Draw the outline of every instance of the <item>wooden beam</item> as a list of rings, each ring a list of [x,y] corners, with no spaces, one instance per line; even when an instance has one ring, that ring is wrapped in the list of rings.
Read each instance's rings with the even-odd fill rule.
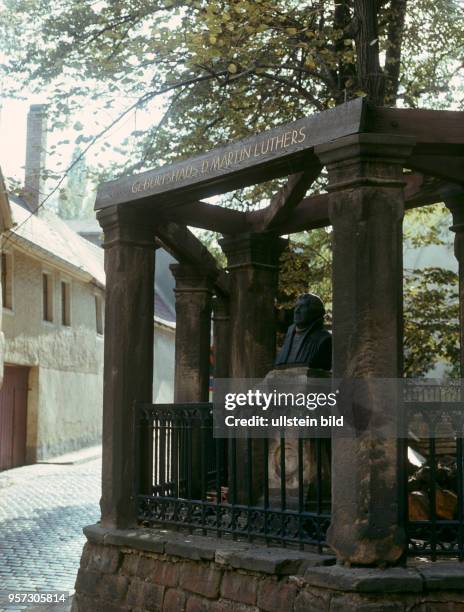
[[[460,151],[463,155],[464,141],[464,113],[459,111],[447,111],[423,109],[403,109],[368,106],[366,117],[365,130],[374,133],[385,133],[406,136],[413,136],[416,140],[416,145],[413,154],[431,153],[436,154],[448,151],[449,155]]]
[[[220,206],[199,201],[177,206],[173,208],[166,208],[163,214],[163,218],[194,227],[201,228],[225,234],[234,234],[243,233],[249,231],[247,220],[247,214],[244,212],[224,208]]]
[[[406,184],[404,191],[406,209],[411,209],[432,204],[444,202],[445,193],[460,193],[464,188],[456,183],[425,175],[419,172],[414,172],[405,176]]]
[[[284,223],[294,211],[305,195],[309,187],[320,174],[322,167],[318,159],[314,156],[311,157],[315,158],[311,160],[302,172],[290,176],[286,185],[279,190],[271,200],[270,205],[266,208],[262,210],[262,218],[261,223],[258,223],[255,231],[264,231],[269,230]]]
[[[317,145],[363,130],[365,103],[361,97],[345,104],[273,129],[180,162],[172,164],[134,176],[126,177],[99,185],[94,209],[98,210],[117,204],[125,204],[133,202],[142,202],[150,207],[156,204],[158,212],[164,207],[196,200],[272,179],[296,173],[304,169],[305,155]]]
[[[313,195],[303,199],[294,210],[291,217],[277,227],[272,228],[281,235],[288,234],[328,226],[330,225],[328,210],[328,194],[320,194],[318,195]],[[404,175],[405,184],[405,208],[409,209],[431,204],[442,201],[441,189],[445,186],[443,181],[426,181],[422,175],[418,174]],[[261,221],[261,215],[262,211],[256,211],[256,213],[250,213],[249,218],[252,224],[254,220],[253,215],[257,215],[256,216],[258,226]]]
[[[273,228],[280,235],[294,233],[310,229],[314,229],[330,225],[328,214],[328,194],[319,194],[304,198],[293,211],[291,217],[284,220],[282,224]],[[259,216],[258,223],[260,223]]]
[[[173,209],[166,209],[163,216],[168,222],[175,220],[180,223],[213,231],[227,235],[232,235],[241,233],[265,231],[268,227],[266,220],[272,217],[272,204],[264,209],[247,213],[223,208],[217,205],[208,204],[200,201],[178,206]],[[282,235],[322,227],[329,225],[327,194],[319,194],[300,199],[294,198],[291,215],[284,215],[280,221],[272,223],[271,229]],[[405,208],[412,208],[434,203],[441,200],[440,190],[443,186],[444,182],[438,179],[434,181],[427,180],[422,173],[416,172],[404,175],[405,184]],[[290,189],[290,185],[286,185],[283,189]],[[296,178],[291,181],[295,184]],[[196,239],[190,231],[191,236]]]
[[[462,157],[454,156],[413,155],[406,162],[406,167],[423,172],[430,176],[435,176],[444,179],[464,184],[464,145]]]
[[[215,285],[222,295],[229,295],[229,290],[227,274],[217,266],[216,261],[205,246],[201,242],[188,228],[179,225],[173,222],[165,222],[156,227],[156,235],[157,239],[167,251],[171,253],[180,263],[185,263],[193,265],[198,265],[208,269],[217,274],[215,282]]]

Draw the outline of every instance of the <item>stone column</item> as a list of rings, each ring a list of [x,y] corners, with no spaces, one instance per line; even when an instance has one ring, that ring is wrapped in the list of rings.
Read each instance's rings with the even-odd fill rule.
[[[455,232],[454,247],[455,256],[458,262],[459,292],[460,330],[460,376],[464,379],[464,186],[460,185],[453,185],[442,192],[443,199],[446,205],[452,213],[453,224],[450,229]]]
[[[153,228],[143,219],[117,206],[100,211],[97,216],[104,233],[106,285],[104,353],[103,442],[101,525],[105,527],[125,528],[136,524],[136,509],[135,500],[137,475],[136,470],[136,451],[134,429],[134,401],[152,402],[153,358],[155,239]],[[151,446],[148,439],[143,438],[146,446],[140,448],[141,466],[146,466],[146,472],[140,475],[142,487],[148,490],[150,482],[150,456]]]
[[[271,234],[245,234],[240,236],[226,237],[219,242],[227,258],[230,277],[230,351],[229,377],[234,378],[263,378],[273,366],[275,355],[276,325],[275,299],[277,290],[279,256],[288,242]],[[236,477],[233,486],[237,496],[234,500],[234,491],[230,492],[230,500],[239,503],[255,503],[263,493],[263,477],[264,469],[262,440],[254,440],[252,444],[252,465],[248,464],[247,440],[236,440]],[[248,477],[249,470],[253,471],[252,487],[248,486]],[[252,500],[248,499],[251,488]]]
[[[185,264],[172,264],[170,268],[175,278],[176,314],[175,367],[175,383],[174,402],[207,402],[209,397],[210,350],[211,342],[211,321],[214,274],[208,269]]]
[[[272,368],[275,357],[275,300],[277,289],[279,256],[288,242],[271,234],[245,234],[232,237],[226,237],[219,241],[222,249],[227,257],[231,291],[230,302],[230,333],[231,343],[230,366],[230,376],[236,378],[261,378]]]
[[[229,375],[230,349],[230,319],[229,298],[219,294],[215,296],[213,303],[213,322],[214,366],[214,378],[227,378]]]
[[[333,378],[358,379],[397,379],[401,365],[399,359],[400,315],[398,272],[400,261],[401,224],[404,211],[402,165],[414,144],[411,138],[372,134],[361,134],[346,137],[316,148],[316,154],[327,167],[329,176],[329,213],[333,231]],[[350,564],[369,565],[393,564],[399,561],[405,549],[405,535],[399,520],[398,469],[398,442],[394,435],[382,439],[369,428],[350,438],[334,437],[332,447],[332,519],[327,538],[340,560]],[[394,414],[374,389],[369,399],[369,408],[376,414],[388,412],[392,426],[397,421]],[[352,404],[353,413],[358,416],[358,407]]]
[[[175,380],[174,399],[175,403],[200,402],[207,402],[209,397],[210,354],[211,338],[211,322],[214,275],[211,271],[200,267],[186,264],[172,264],[170,268],[175,278],[176,316],[175,359]],[[199,423],[192,423],[190,448],[191,453],[189,466],[184,466],[190,472],[188,495],[194,499],[202,498],[201,477],[202,464],[201,455],[204,451]]]

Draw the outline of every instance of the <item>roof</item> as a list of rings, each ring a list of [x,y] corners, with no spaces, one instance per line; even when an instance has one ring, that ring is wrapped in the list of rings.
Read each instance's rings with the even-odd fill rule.
[[[87,276],[89,281],[93,280],[103,288],[105,284],[104,259],[102,250],[80,236],[53,212],[42,208],[39,215],[32,214],[25,208],[22,199],[15,196],[9,196],[14,227],[10,231],[19,240],[18,245],[28,246],[32,249],[41,252],[45,256],[54,259],[56,263],[79,275]]]
[[[118,204],[137,203],[137,214],[151,214],[156,206],[156,214],[175,216],[180,206],[191,214],[198,209],[199,200],[273,179],[285,177],[304,171],[310,184],[318,177],[317,170],[336,158],[362,143],[376,152],[378,144],[388,147],[389,155],[404,159],[403,166],[458,183],[463,183],[462,171],[464,136],[464,112],[423,109],[411,109],[376,107],[364,97],[359,97],[343,104],[225,145],[197,155],[134,175],[128,175],[100,184],[97,191],[95,209],[99,210]],[[247,228],[239,233],[256,231],[252,219],[242,218]]]
[[[175,311],[174,286],[174,279],[169,267],[171,263],[176,263],[176,259],[169,254],[164,248],[156,248],[156,254],[155,277],[155,311],[157,319],[169,327],[174,327],[176,318]],[[94,244],[100,245],[103,241],[103,231],[95,217],[94,218],[66,220],[66,224],[76,232],[86,239],[91,240],[90,236],[99,238]]]
[[[76,232],[80,234],[92,234],[99,235],[103,233],[103,231],[95,217],[86,219],[71,219],[66,221],[67,225]]]
[[[156,317],[160,319],[165,324],[169,327],[175,327],[175,311],[173,311],[170,304],[166,300],[164,296],[157,291],[155,291],[155,309]]]
[[[32,214],[24,200],[14,195],[9,195],[9,201],[12,219],[14,226],[5,236],[14,236],[11,240],[17,247],[33,252],[40,257],[47,259],[71,274],[79,276],[83,281],[94,282],[102,288],[105,288],[104,255],[103,249],[84,238],[71,228],[69,221],[64,221],[53,212],[43,208],[40,211],[40,215]],[[170,294],[174,295],[167,279],[163,283],[159,277],[160,272],[164,278],[162,267],[170,275],[168,265],[175,260],[166,254],[161,259],[157,272],[155,295],[155,321],[172,329],[175,325],[175,311],[173,300],[168,298]],[[84,220],[81,226],[89,228],[92,224],[91,220]],[[99,228],[95,220],[93,227]]]

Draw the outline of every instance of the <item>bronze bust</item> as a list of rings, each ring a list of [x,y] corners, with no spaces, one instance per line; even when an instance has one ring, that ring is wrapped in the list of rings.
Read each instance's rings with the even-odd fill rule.
[[[332,352],[332,337],[329,331],[325,329],[324,324],[325,307],[321,299],[316,295],[308,293],[299,296],[294,309],[294,322],[289,328],[286,334],[282,348],[275,361],[275,366],[302,365],[316,369],[331,370]]]

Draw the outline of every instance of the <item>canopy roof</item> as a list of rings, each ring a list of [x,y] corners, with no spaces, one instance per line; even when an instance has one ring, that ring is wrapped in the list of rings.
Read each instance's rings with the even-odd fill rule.
[[[198,227],[229,235],[266,232],[282,235],[329,225],[328,193],[305,197],[309,187],[320,174],[322,167],[316,147],[342,139],[356,141],[357,135],[370,142],[374,151],[376,142],[391,140],[394,145],[404,139],[412,148],[412,153],[404,164],[405,206],[411,208],[441,201],[445,192],[464,191],[464,112],[374,107],[362,97],[328,110],[269,130],[169,165],[101,184],[98,190],[95,208],[101,221],[117,207],[156,227],[156,240],[180,261],[200,265],[218,273],[215,284],[220,293],[228,294],[228,281],[224,271],[218,269],[215,259],[186,226]],[[288,176],[288,182],[277,191],[266,208],[250,212],[242,212],[203,202],[201,199],[268,180]]]
[[[303,181],[307,188],[320,172],[321,164],[314,152],[315,147],[346,136],[363,133],[411,137],[416,143],[406,167],[444,180],[464,183],[464,112],[384,108],[372,107],[362,97],[345,104],[250,137],[176,163],[102,184],[98,190],[95,209],[99,210],[118,204],[130,204],[138,209],[149,210],[156,208],[157,214],[181,205],[192,217],[203,211],[197,207],[199,199],[275,178],[306,172]],[[238,225],[240,230],[248,229],[243,214],[228,210],[227,219],[222,215],[222,224],[219,211],[217,228],[207,227],[219,231]],[[210,220],[214,206],[206,214]],[[185,209],[186,203],[194,206]]]

